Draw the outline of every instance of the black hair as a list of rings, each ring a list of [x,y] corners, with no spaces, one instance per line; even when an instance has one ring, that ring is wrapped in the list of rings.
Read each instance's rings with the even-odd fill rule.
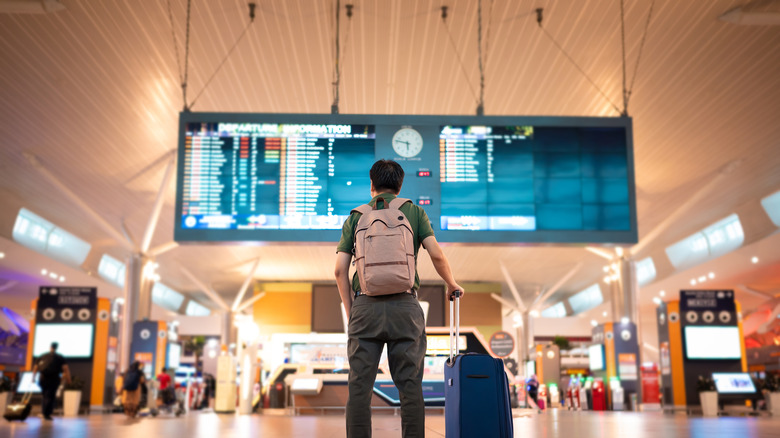
[[[383,159],[375,162],[370,171],[370,179],[373,184],[375,191],[379,193],[389,191],[397,195],[400,191],[404,177],[404,172],[400,164],[392,160],[387,160]]]
[[[58,348],[58,344],[59,346],[58,342],[52,342],[50,347],[52,347],[50,348],[56,351]]]

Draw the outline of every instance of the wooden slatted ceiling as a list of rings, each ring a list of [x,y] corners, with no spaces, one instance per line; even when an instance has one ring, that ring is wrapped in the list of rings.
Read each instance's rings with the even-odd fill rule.
[[[123,252],[108,236],[37,174],[24,159],[23,152],[34,152],[50,170],[113,224],[124,218],[136,239],[141,239],[165,165],[159,159],[176,145],[177,112],[183,107],[167,1],[113,2],[64,0],[66,11],[45,15],[0,15],[0,201],[3,207],[0,233],[7,237],[18,207],[25,206],[95,244],[98,249],[121,256]],[[724,164],[742,158],[743,164],[687,217],[654,244],[654,248],[668,244],[730,213],[736,206],[780,188],[780,28],[737,26],[717,21],[717,17],[737,4],[732,0],[660,1],[656,1],[629,112],[634,117],[640,235],[644,235],[681,205]],[[467,82],[439,15],[440,1],[356,1],[354,18],[343,19],[341,113],[473,114],[476,104],[471,88],[478,92],[476,1],[450,0],[447,25],[465,66]],[[612,106],[579,74],[536,25],[533,9],[544,6],[544,26],[614,103],[621,105],[622,75],[618,2],[613,0],[563,1],[483,1],[483,13],[490,29],[486,66],[486,114],[615,115]],[[195,105],[195,111],[328,112],[331,103],[333,0],[259,1],[256,22]],[[232,295],[245,275],[234,267],[259,255],[264,258],[257,278],[273,280],[330,280],[334,255],[331,247],[208,247],[177,249],[161,257],[161,273],[173,287],[191,288],[172,262],[186,264]],[[446,250],[460,279],[493,281],[501,278],[495,261],[504,259],[518,283],[551,285],[581,259],[588,264],[564,289],[573,293],[600,279],[602,260],[579,249],[451,247]],[[194,99],[247,23],[247,7],[244,1],[193,1],[188,100]],[[633,73],[650,1],[626,1],[626,31],[629,81]],[[174,186],[169,188],[154,246],[172,239]],[[184,63],[185,0],[170,0],[180,59]],[[422,278],[437,277],[425,256],[421,262]]]

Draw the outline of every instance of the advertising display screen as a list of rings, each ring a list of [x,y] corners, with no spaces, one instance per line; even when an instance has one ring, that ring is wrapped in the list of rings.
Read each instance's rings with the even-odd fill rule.
[[[685,351],[687,359],[741,359],[741,344],[738,326],[687,326],[684,328],[685,346]]]
[[[729,394],[752,394],[756,392],[756,388],[749,374],[747,373],[711,373],[718,393]]]
[[[369,168],[379,159],[394,159],[404,168],[405,177],[400,195],[423,207],[440,242],[633,243],[637,241],[631,118],[419,116],[363,115],[182,113],[180,119],[175,240],[182,242],[323,242],[339,240],[342,225],[352,209],[370,200]]]
[[[94,324],[70,324],[54,323],[48,324],[42,323],[35,325],[35,330],[33,352],[33,357],[39,357],[44,354],[48,353],[52,342],[58,342],[58,347],[57,352],[66,358],[90,358],[93,354],[93,340]]]
[[[600,370],[604,370],[604,347],[600,344],[589,346],[589,359],[590,369],[593,371]]]

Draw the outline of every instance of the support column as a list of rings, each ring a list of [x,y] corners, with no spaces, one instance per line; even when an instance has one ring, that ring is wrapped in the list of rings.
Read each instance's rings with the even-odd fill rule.
[[[622,311],[620,316],[629,318],[630,321],[638,325],[639,323],[638,298],[639,296],[639,289],[638,280],[636,274],[636,264],[634,260],[630,258],[624,258],[620,260],[621,269]]]
[[[134,322],[149,319],[151,312],[151,291],[153,284],[153,280],[144,278],[144,267],[153,261],[137,253],[130,256],[126,264],[126,275],[121,320],[119,341],[120,345],[120,372],[125,371],[131,362],[130,353],[132,338],[132,330]]]
[[[228,347],[231,343],[235,343],[235,329],[233,323],[233,313],[229,311],[224,311],[221,315],[222,320],[221,323],[221,344],[222,344]]]
[[[527,312],[523,313],[523,337],[525,345],[524,347],[523,354],[524,361],[533,360],[536,358],[529,355],[529,351],[534,345],[534,336],[533,317]]]

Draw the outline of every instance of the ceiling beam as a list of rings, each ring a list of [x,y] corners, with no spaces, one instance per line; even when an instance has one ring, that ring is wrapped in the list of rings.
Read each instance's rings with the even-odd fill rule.
[[[232,307],[232,311],[236,312],[250,284],[254,278],[255,272],[259,266],[260,258],[257,258],[254,262],[248,273],[246,278],[239,291],[235,299]]]
[[[612,260],[615,256],[613,254],[605,250],[598,248],[588,246],[584,249],[590,252],[608,260]]]
[[[178,247],[180,245],[174,241],[169,242],[150,249],[145,254],[150,257],[156,257],[162,254]]]
[[[544,302],[555,293],[574,275],[580,270],[584,263],[579,262],[565,275],[558,280],[551,288],[537,298],[530,308],[533,310],[539,309]]]
[[[101,228],[123,246],[131,251],[134,250],[133,246],[128,242],[123,234],[119,232],[77,195],[41,164],[36,155],[31,153],[24,153],[25,157],[32,166],[37,171],[47,179],[77,206],[85,213],[93,219]]]
[[[519,308],[521,313],[524,313],[526,308],[514,283],[508,271],[503,262],[499,261],[499,265],[500,269],[509,288],[514,298],[517,303],[517,307]]]
[[[140,250],[142,253],[146,253],[150,247],[151,241],[157,225],[163,204],[164,203],[165,193],[173,174],[173,169],[176,157],[171,151],[170,156],[152,211],[145,232],[141,245]]]
[[[224,300],[215,292],[211,288],[207,286],[197,278],[187,269],[183,267],[180,267],[181,271],[206,295],[215,303],[225,311],[230,312],[230,308]]]
[[[260,299],[264,297],[266,293],[262,292],[258,294],[249,299],[240,305],[236,310],[236,312],[241,312],[249,306],[253,304]]]
[[[505,299],[497,294],[493,293],[490,293],[491,297],[495,300],[499,302],[503,305],[521,314],[525,313],[516,305]]]

